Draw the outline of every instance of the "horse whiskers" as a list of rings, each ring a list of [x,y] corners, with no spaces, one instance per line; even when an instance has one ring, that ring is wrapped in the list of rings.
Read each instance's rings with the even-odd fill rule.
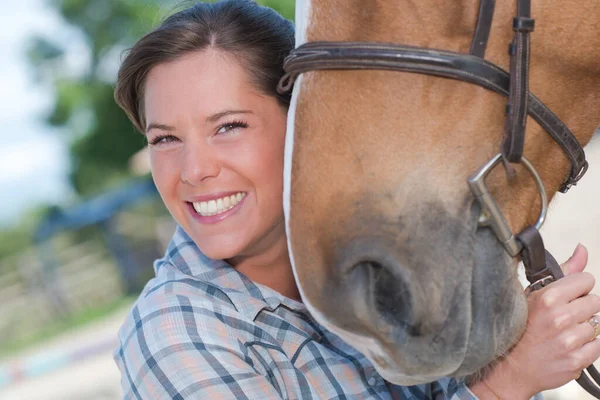
[[[496,366],[499,362],[498,360],[494,360],[489,364],[482,368],[478,371],[470,375],[465,378],[465,383],[469,386],[482,381],[485,380],[488,375],[494,370]]]
[[[510,362],[510,358],[509,355],[510,351],[506,351],[508,352],[503,353],[497,358],[476,372],[464,378],[465,382],[468,386],[480,382],[484,380],[493,372],[497,365],[505,361]]]

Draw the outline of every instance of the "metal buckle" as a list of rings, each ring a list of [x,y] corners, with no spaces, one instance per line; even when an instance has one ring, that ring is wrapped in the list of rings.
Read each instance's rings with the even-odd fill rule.
[[[549,275],[532,283],[526,287],[525,292],[528,293],[535,291],[536,291],[545,287],[551,283],[555,281],[555,279],[553,276]]]
[[[508,225],[498,205],[489,191],[485,183],[485,179],[489,174],[502,160],[502,154],[500,153],[495,156],[486,164],[473,174],[467,178],[467,182],[472,192],[481,205],[481,214],[479,220],[479,226],[491,228],[508,253],[514,258],[522,251],[522,244],[518,241]],[[548,201],[545,189],[541,178],[531,163],[525,157],[521,157],[521,162],[531,174],[534,179],[541,198],[542,208],[538,219],[535,225],[536,229],[540,229],[545,220],[548,208]]]

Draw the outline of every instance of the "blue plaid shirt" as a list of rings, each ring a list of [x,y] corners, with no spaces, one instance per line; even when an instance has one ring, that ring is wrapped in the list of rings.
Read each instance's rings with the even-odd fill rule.
[[[388,385],[363,355],[317,323],[301,303],[288,298],[269,288],[252,282],[225,262],[207,259],[183,230],[178,227],[164,258],[155,262],[156,277],[147,284],[118,333],[120,344],[113,355],[121,373],[121,381],[125,399],[392,399],[392,391],[396,398],[413,400],[436,399],[466,400],[476,398],[465,385],[452,379],[443,379],[431,384],[408,387]]]

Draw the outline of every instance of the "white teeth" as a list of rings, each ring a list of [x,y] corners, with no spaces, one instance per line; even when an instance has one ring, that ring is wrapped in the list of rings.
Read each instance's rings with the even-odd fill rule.
[[[211,213],[216,213],[217,209],[216,202],[215,200],[210,200],[208,203],[208,212]]]
[[[236,194],[213,200],[200,202],[196,202],[192,203],[194,208],[197,213],[203,216],[210,216],[222,213],[234,207],[245,197],[245,193],[240,192]]]

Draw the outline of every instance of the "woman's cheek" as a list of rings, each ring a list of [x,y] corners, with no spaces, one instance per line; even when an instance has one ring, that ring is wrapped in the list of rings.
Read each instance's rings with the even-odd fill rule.
[[[166,152],[154,151],[150,150],[150,163],[152,176],[156,186],[164,200],[167,201],[171,200],[168,195],[170,191],[175,189],[175,185],[180,179],[180,173],[178,165],[177,158],[170,155]]]

